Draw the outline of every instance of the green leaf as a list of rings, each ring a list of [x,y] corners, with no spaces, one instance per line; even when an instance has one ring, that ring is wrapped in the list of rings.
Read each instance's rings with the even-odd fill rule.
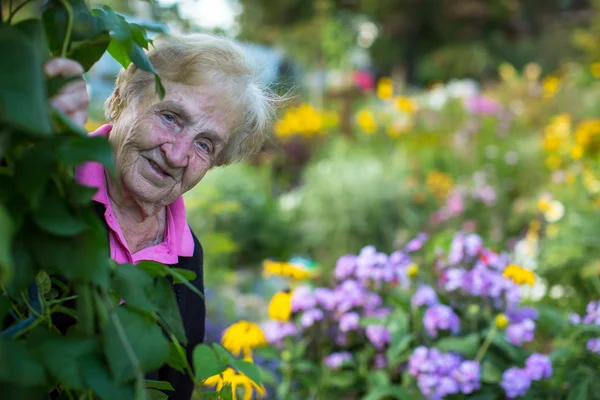
[[[594,396],[590,396],[589,390],[591,381],[590,382],[590,378],[585,378],[572,387],[573,388],[568,391],[567,400],[584,400],[589,399]]]
[[[128,305],[148,312],[154,312],[157,308],[152,300],[154,285],[153,279],[143,271],[132,265],[126,264],[120,266],[113,272],[112,287]]]
[[[222,373],[227,367],[227,365],[220,361],[213,350],[208,345],[200,344],[193,350],[193,361],[195,372],[195,376],[197,380],[202,381],[212,376]]]
[[[231,364],[234,368],[240,372],[245,375],[253,381],[260,386],[262,383],[262,379],[260,371],[253,363],[247,361],[239,360],[234,360]]]
[[[480,337],[477,333],[473,333],[463,337],[450,337],[442,339],[437,342],[435,347],[444,352],[455,352],[459,353],[467,358],[473,358],[475,355],[479,346]]]
[[[386,352],[387,359],[390,366],[396,366],[403,361],[403,354],[409,347],[411,343],[414,338],[414,334],[404,334],[397,340],[392,336],[392,342],[390,346]]]
[[[54,153],[52,149],[41,144],[30,148],[17,160],[15,167],[15,180],[20,191],[26,198],[32,208],[37,209],[41,201],[54,169],[55,162]]]
[[[85,222],[73,215],[68,208],[65,200],[61,198],[55,190],[50,190],[43,199],[44,206],[34,211],[33,216],[34,220],[38,226],[47,232],[55,235],[64,236],[73,236],[81,233],[87,229]]]
[[[196,279],[197,275],[194,271],[189,270],[180,268],[172,268],[168,269],[172,272],[172,271],[176,271],[178,273],[178,277],[174,275],[174,283],[176,284],[183,283],[186,279],[188,282]]]
[[[158,278],[152,293],[152,302],[157,312],[179,342],[184,345],[187,344],[187,340],[183,323],[175,295],[171,284],[164,278]]]
[[[60,382],[73,389],[82,390],[85,388],[82,372],[78,364],[78,360],[82,358],[89,357],[95,352],[98,347],[98,343],[93,339],[83,339],[72,337],[68,338],[49,334],[48,338],[36,347],[36,353],[48,372],[56,381]]]
[[[183,358],[180,354],[181,354],[178,350],[178,346],[182,351],[185,356],[185,351],[178,343],[169,342],[169,351],[166,363],[171,367],[182,373],[185,373],[185,369],[188,364],[187,359]]]
[[[164,277],[168,275],[168,272],[164,265],[156,262],[148,261],[143,261],[136,265],[136,267],[144,271],[153,277]]]
[[[126,70],[131,62],[131,59],[130,59],[126,48],[124,48],[120,41],[114,39],[110,41],[110,42],[107,48],[108,53],[118,62],[123,66]]]
[[[1,297],[0,298],[0,321],[3,321],[11,307],[11,306],[10,302],[8,298],[9,297],[3,296]]]
[[[357,383],[358,377],[355,372],[347,371],[337,371],[326,378],[325,383],[329,386],[342,389],[350,387]]]
[[[86,385],[92,388],[94,393],[103,400],[130,400],[134,398],[134,387],[132,383],[124,385],[119,385],[113,381],[107,367],[99,357],[88,357],[79,362]]]
[[[492,340],[492,345],[502,352],[507,356],[515,363],[519,364],[523,364],[526,356],[523,349],[509,343],[503,335],[496,334]]]
[[[482,365],[481,378],[482,382],[495,384],[501,381],[502,377],[502,371],[498,368],[491,362],[485,361]]]
[[[0,281],[8,281],[12,275],[13,271],[13,260],[11,252],[12,242],[14,234],[14,229],[12,220],[1,202],[0,204]]]
[[[108,33],[101,33],[93,39],[80,42],[72,43],[71,50],[69,53],[68,57],[79,62],[86,72],[90,70],[93,65],[97,62],[108,48],[110,41],[110,37]]]
[[[204,299],[204,296],[196,286],[187,281],[183,275],[181,275],[177,268],[172,268],[164,266],[163,267],[167,272],[167,273],[172,275],[174,279],[179,281],[188,288],[203,299]]]
[[[367,395],[362,398],[362,400],[370,400],[389,399],[391,398],[401,400],[407,400],[411,399],[410,393],[404,389],[398,386],[385,386],[381,387],[378,387],[373,390],[369,391]]]
[[[128,355],[128,347],[133,351],[142,371],[146,373],[157,369],[166,362],[169,350],[168,343],[158,325],[147,316],[124,307],[118,307],[114,312],[122,327],[126,338],[122,338],[113,317],[110,318],[105,335],[105,351],[112,374],[117,383],[127,382],[135,377],[134,366]]]
[[[73,137],[63,142],[57,151],[57,157],[65,164],[71,166],[77,166],[88,161],[95,161],[101,163],[105,166],[112,172],[115,170],[112,147],[105,137],[97,136],[89,137]]]
[[[52,133],[46,93],[45,77],[43,71],[43,53],[39,53],[40,43],[43,39],[39,33],[34,41],[32,35],[25,35],[17,29],[3,23],[0,27],[0,46],[4,59],[11,62],[0,62],[0,121],[16,128],[21,129],[35,135],[48,136]]]
[[[152,389],[146,389],[146,393],[149,399],[152,400],[166,400],[170,397],[168,395],[158,390]]]
[[[536,307],[539,312],[539,316],[536,323],[538,327],[545,331],[550,332],[554,335],[560,335],[562,331],[566,325],[566,320],[565,315],[561,312],[551,307],[540,305]]]
[[[235,357],[227,350],[221,345],[218,343],[213,343],[212,346],[217,355],[222,362],[226,364],[229,364],[235,360]]]
[[[46,378],[43,367],[35,358],[31,350],[22,342],[9,339],[0,336],[0,370],[0,382],[9,382],[14,385],[31,386],[42,385],[46,384]]]
[[[13,250],[14,262],[14,268],[12,276],[9,282],[8,292],[14,296],[26,289],[31,283],[35,282],[36,276],[38,272],[38,266],[32,261],[31,256],[26,247],[19,241],[17,241],[14,246]]]
[[[390,381],[388,376],[385,371],[379,370],[378,370],[370,372],[367,376],[367,380],[370,388],[371,387],[384,387],[389,385]]]
[[[170,382],[164,381],[149,380],[145,380],[145,387],[147,388],[151,388],[155,389],[160,390],[174,391],[175,390],[171,384]]]

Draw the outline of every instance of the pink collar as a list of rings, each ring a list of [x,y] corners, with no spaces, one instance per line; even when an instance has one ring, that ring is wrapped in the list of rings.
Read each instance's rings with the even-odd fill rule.
[[[194,250],[194,242],[192,234],[186,220],[186,213],[183,198],[179,197],[167,207],[167,224],[164,241],[158,245],[143,249],[133,254],[130,251],[125,240],[120,226],[114,214],[107,192],[104,166],[96,162],[88,162],[76,168],[76,181],[83,185],[99,189],[92,199],[97,202],[105,205],[106,209],[104,216],[110,229],[109,235],[111,251],[111,258],[118,263],[136,263],[143,260],[150,260],[166,264],[177,264],[179,256],[192,257]],[[88,136],[107,136],[112,128],[111,124],[105,124]]]

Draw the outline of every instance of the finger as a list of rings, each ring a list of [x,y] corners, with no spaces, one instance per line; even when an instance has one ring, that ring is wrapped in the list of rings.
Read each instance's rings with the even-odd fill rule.
[[[60,110],[65,113],[71,113],[78,110],[82,109],[86,109],[89,102],[89,98],[87,95],[87,91],[83,96],[80,92],[71,93],[61,94],[51,99],[51,103]]]
[[[83,67],[77,62],[73,60],[66,58],[53,58],[45,64],[44,68],[45,72],[49,77],[60,76],[65,76],[80,75],[84,73]]]

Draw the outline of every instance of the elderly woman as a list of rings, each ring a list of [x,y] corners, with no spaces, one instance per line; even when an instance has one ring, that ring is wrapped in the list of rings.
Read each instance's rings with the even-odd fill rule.
[[[106,174],[102,164],[90,162],[78,168],[76,175],[78,182],[98,189],[93,199],[98,213],[106,224],[110,246],[110,255],[117,263],[136,263],[145,259],[193,271],[198,275],[193,284],[203,292],[203,258],[202,247],[186,222],[183,194],[194,187],[212,167],[231,164],[260,149],[273,116],[273,99],[259,84],[240,47],[230,40],[202,34],[157,39],[148,57],[159,74],[166,90],[166,95],[161,101],[154,89],[154,76],[132,65],[118,75],[114,91],[105,105],[106,118],[111,122],[90,135],[105,135],[114,148],[118,179]],[[174,289],[186,331],[188,356],[196,345],[204,340],[205,306],[201,298],[182,285],[175,285]],[[88,98],[82,82],[66,87],[53,101],[54,105],[81,124],[86,121]],[[168,380],[176,390],[171,399],[189,399],[193,390],[193,381],[172,368],[165,367],[151,375],[151,379]],[[46,65],[47,75],[69,75],[83,72],[78,64],[66,59],[55,59]]]

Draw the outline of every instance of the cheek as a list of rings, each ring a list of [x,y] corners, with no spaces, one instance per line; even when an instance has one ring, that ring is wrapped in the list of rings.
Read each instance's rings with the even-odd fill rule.
[[[195,158],[191,162],[186,169],[184,179],[184,185],[186,186],[186,190],[188,190],[195,186],[204,176],[208,170],[210,165],[208,161],[200,158]]]

